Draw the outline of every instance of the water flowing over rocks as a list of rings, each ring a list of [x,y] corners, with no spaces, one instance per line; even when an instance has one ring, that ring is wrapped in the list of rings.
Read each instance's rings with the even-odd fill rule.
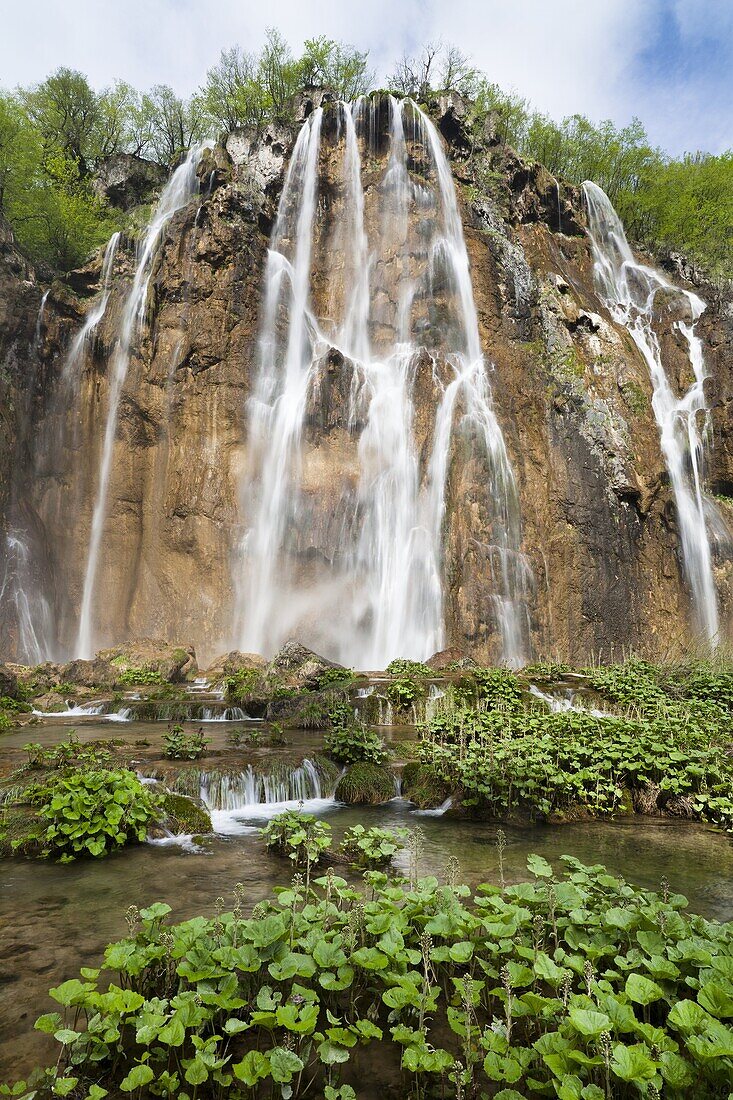
[[[290,636],[325,655],[303,681],[336,660],[359,666],[443,650],[484,660],[551,652],[574,659],[627,646],[660,651],[699,630],[679,500],[662,445],[649,367],[622,318],[598,286],[584,196],[502,145],[490,122],[469,140],[465,108],[457,98],[431,105],[432,119],[378,94],[349,111],[321,92],[307,91],[297,125],[235,132],[199,154],[153,245],[121,371],[119,342],[142,254],[122,236],[82,270],[50,284],[30,268],[0,225],[0,653],[9,660],[63,663],[77,683],[108,673],[70,660],[136,637],[188,638],[221,678],[259,663],[236,652],[252,647],[271,657]],[[686,329],[692,322],[702,350],[710,437],[696,508],[707,526],[720,639],[729,637],[732,574],[729,529],[733,506],[710,498],[733,490],[733,323],[728,300],[684,281],[698,276],[682,262],[669,277],[708,305],[697,319],[673,312],[661,297],[653,327],[674,399],[680,401],[693,381]],[[276,372],[263,369],[268,335],[305,384],[280,452],[272,451],[274,418],[286,412]],[[260,495],[281,462],[283,501]],[[267,508],[283,505],[264,542]],[[478,356],[465,343],[474,326]],[[135,198],[123,179],[122,204]],[[463,247],[469,282],[460,282]]]

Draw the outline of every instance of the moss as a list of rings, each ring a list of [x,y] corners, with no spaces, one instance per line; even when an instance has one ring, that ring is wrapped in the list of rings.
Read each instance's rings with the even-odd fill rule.
[[[390,747],[393,758],[400,760],[406,760],[415,761],[420,744],[420,740],[404,740],[392,742]]]
[[[434,808],[441,805],[451,793],[449,786],[437,776],[434,770],[431,766],[417,762],[408,762],[402,772],[402,795],[422,809]]]
[[[649,401],[646,394],[640,385],[633,381],[628,381],[622,387],[622,393],[631,412],[637,415],[642,415],[649,407]]]
[[[27,804],[0,806],[0,857],[19,856],[29,857],[38,855],[41,849],[40,837],[45,828],[41,822],[35,809]]]
[[[340,780],[336,788],[335,795],[337,800],[351,804],[380,804],[395,796],[395,776],[389,767],[361,761],[350,766]]]
[[[173,833],[182,834],[199,835],[208,834],[213,831],[211,819],[207,810],[185,795],[168,793],[163,796],[162,807],[166,816],[165,821],[166,825]]]

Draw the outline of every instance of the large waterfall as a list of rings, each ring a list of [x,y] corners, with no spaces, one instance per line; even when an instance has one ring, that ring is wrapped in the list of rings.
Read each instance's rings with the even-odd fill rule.
[[[301,129],[287,173],[270,242],[261,321],[258,374],[249,404],[248,465],[241,496],[246,528],[237,565],[238,592],[234,644],[245,650],[271,654],[289,634],[308,629],[332,657],[363,667],[382,667],[395,656],[423,659],[446,644],[443,532],[451,470],[459,451],[482,464],[490,542],[484,549],[492,577],[492,608],[487,610],[504,659],[518,663],[528,651],[529,629],[527,599],[532,573],[522,553],[517,489],[493,403],[481,347],[468,258],[451,170],[436,128],[415,104],[390,97],[386,161],[364,200],[363,157],[372,180],[379,158],[380,97],[338,105],[336,141],[324,142],[325,114],[316,108]],[[307,548],[311,516],[303,461],[309,420],[334,364],[346,380],[349,434],[358,439],[356,462],[345,458],[343,475],[331,485],[331,560],[304,580],[297,554]],[[416,421],[416,389],[426,378],[435,394],[434,420],[422,441]],[[326,161],[335,177],[328,194],[328,219],[322,218],[321,176]],[[316,255],[317,240],[327,231],[329,244]]]
[[[694,327],[706,304],[693,293],[673,286],[659,271],[638,263],[633,256],[620,220],[606,194],[593,182],[585,182],[584,188],[587,204],[596,284],[613,317],[626,327],[647,364],[653,389],[652,405],[660,432],[661,445],[676,503],[680,541],[685,570],[689,581],[697,627],[708,643],[717,644],[719,631],[717,599],[706,518],[716,511],[713,502],[704,496],[702,485],[703,445],[709,419],[704,390],[706,376],[702,344]],[[659,321],[657,297],[663,292],[671,292],[686,308],[687,318],[675,322],[687,345],[692,376],[690,387],[678,397],[666,370],[654,321]]]
[[[95,603],[98,599],[96,583],[100,552],[107,513],[108,493],[120,401],[130,361],[133,340],[140,330],[144,320],[153,260],[166,226],[176,212],[188,203],[198,189],[196,170],[204,147],[200,145],[192,148],[183,162],[172,175],[161,195],[141,243],[133,282],[123,309],[117,341],[112,354],[106,424],[100,458],[98,480],[89,541],[76,645],[76,656],[88,659],[94,656]],[[80,349],[91,324],[96,325],[106,307],[108,292],[105,288],[97,306],[91,313],[77,340]]]

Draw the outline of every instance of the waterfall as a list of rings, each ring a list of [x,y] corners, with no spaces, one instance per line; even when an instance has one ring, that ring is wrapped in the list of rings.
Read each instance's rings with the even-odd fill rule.
[[[130,361],[133,340],[142,328],[154,258],[167,225],[175,213],[187,204],[197,191],[198,185],[196,170],[205,146],[197,145],[190,150],[184,162],[175,170],[163,191],[141,243],[133,282],[123,309],[119,333],[111,360],[107,416],[99,469],[97,493],[93,511],[76,646],[76,657],[91,658],[94,652],[94,633],[93,614],[98,564],[107,511],[108,494],[120,399]]]
[[[33,344],[34,349],[38,350],[41,345],[43,333],[43,327],[46,303],[50,293],[50,289],[47,289],[42,296],[36,321]]]
[[[32,559],[27,531],[11,527],[5,537],[6,548],[4,569],[0,587],[0,607],[12,608],[18,632],[16,650],[16,659],[27,664],[36,665],[53,659],[54,626],[52,609],[32,568]]]
[[[111,237],[105,249],[101,273],[101,292],[86,316],[82,326],[70,344],[62,372],[62,382],[67,384],[76,382],[82,365],[84,352],[92,334],[105,314],[111,291],[111,279],[114,262],[121,234],[118,230]]]
[[[606,194],[589,180],[583,185],[587,204],[596,285],[613,318],[627,329],[647,364],[653,389],[652,407],[660,430],[661,445],[677,509],[679,532],[684,568],[690,586],[696,625],[706,640],[714,646],[719,639],[718,609],[706,515],[716,511],[712,501],[704,496],[702,486],[704,443],[709,417],[704,391],[705,369],[702,344],[695,331],[696,323],[706,306],[696,294],[676,287],[659,272],[635,261],[621,222]],[[686,341],[694,381],[681,396],[677,397],[665,369],[660,342],[654,327],[655,297],[659,291],[670,292],[687,304],[690,320],[673,322]]]
[[[209,809],[215,810],[234,811],[254,806],[280,804],[291,801],[305,801],[327,797],[332,793],[332,788],[327,791],[323,787],[324,779],[314,762],[306,758],[297,766],[283,765],[269,772],[258,772],[250,765],[241,772],[232,774],[220,773],[202,773],[200,796]]]
[[[377,153],[378,101],[361,99],[352,107],[339,104],[340,176],[328,199],[333,247],[314,254],[314,239],[325,231],[318,220],[322,114],[318,109],[301,128],[287,173],[268,254],[261,325],[259,373],[249,408],[250,457],[242,504],[246,525],[238,567],[234,644],[245,650],[271,654],[301,623],[314,624],[321,646],[343,663],[379,669],[396,656],[423,659],[446,644],[443,578],[443,544],[448,481],[457,435],[467,441],[485,480],[488,542],[481,547],[493,582],[492,606],[486,610],[500,639],[503,659],[518,664],[528,651],[531,570],[521,551],[521,528],[517,487],[495,411],[481,346],[469,264],[453,178],[440,137],[431,120],[412,103],[389,97],[389,151],[383,177],[369,197],[378,203],[376,218],[366,210],[360,144],[368,150],[371,170]],[[301,485],[305,422],[332,349],[342,358],[349,386],[347,431],[357,440],[358,475],[332,487],[334,524],[338,541],[324,567],[326,583],[303,584],[291,565],[299,544],[307,546],[310,505]],[[423,450],[414,413],[417,379],[427,377],[436,395],[435,419]],[[317,317],[311,295],[316,275],[328,283],[327,318]],[[451,299],[444,324],[425,317],[425,303],[439,296]],[[416,180],[415,160],[422,166],[424,179]],[[425,337],[437,350],[426,358]],[[314,255],[328,270],[314,271]]]

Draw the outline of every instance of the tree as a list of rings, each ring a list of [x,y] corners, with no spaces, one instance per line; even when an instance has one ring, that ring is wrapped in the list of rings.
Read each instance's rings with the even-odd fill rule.
[[[228,50],[222,51],[218,65],[208,71],[206,82],[199,94],[198,101],[201,108],[218,127],[227,130],[252,124],[260,125],[268,114],[268,102],[259,78],[259,61],[256,55],[244,51],[236,46]]]
[[[82,73],[62,67],[40,84],[21,94],[29,118],[37,127],[49,152],[58,150],[78,163],[81,176],[88,175],[96,155],[95,139],[100,118],[99,98]]]
[[[304,52],[299,64],[301,82],[305,85],[332,87],[340,99],[350,102],[369,91],[373,81],[373,74],[368,67],[368,52],[361,53],[351,47],[322,36],[318,38],[307,40],[304,45]]]
[[[206,136],[206,120],[199,100],[195,98],[187,101],[177,96],[171,87],[166,85],[156,85],[148,94],[142,97],[141,107],[143,126],[149,126],[148,147],[156,160],[164,164],[170,164]]]

